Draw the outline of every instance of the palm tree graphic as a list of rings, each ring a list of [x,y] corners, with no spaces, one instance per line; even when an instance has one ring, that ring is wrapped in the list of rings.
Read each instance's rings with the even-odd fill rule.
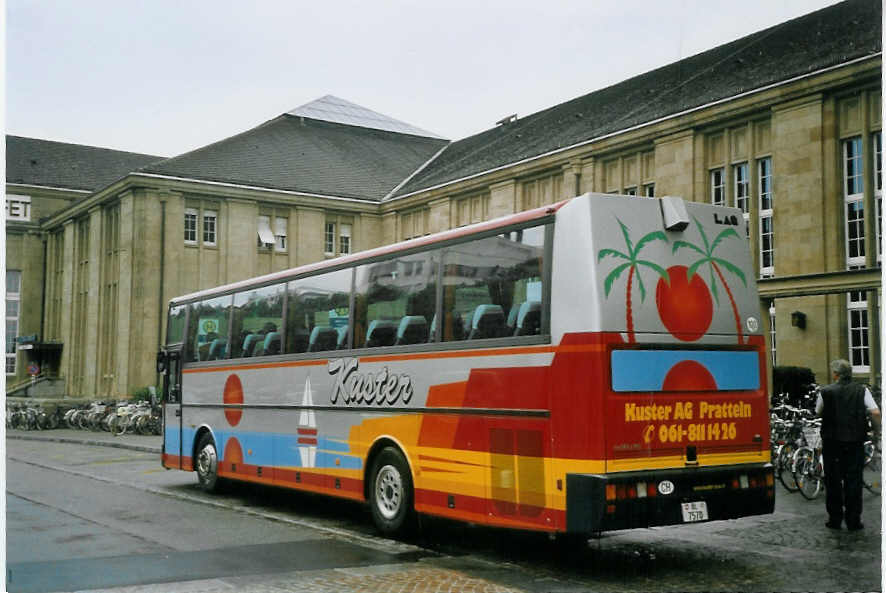
[[[614,282],[618,279],[623,271],[628,270],[628,275],[626,293],[626,321],[629,344],[635,342],[631,299],[633,278],[636,270],[637,282],[640,290],[641,302],[645,301],[646,291],[639,270],[639,266],[645,266],[654,270],[668,283],[670,279],[666,270],[654,262],[638,259],[640,253],[647,244],[653,241],[660,240],[668,242],[667,236],[661,231],[654,231],[645,235],[634,245],[630,238],[629,229],[622,221],[617,218],[616,219],[621,228],[627,248],[627,253],[608,248],[601,249],[598,254],[598,263],[608,256],[627,261],[617,266],[609,273],[604,282],[604,291],[607,298]]]
[[[714,256],[714,253],[723,240],[730,237],[741,238],[735,230],[731,228],[721,231],[711,243],[708,238],[702,226],[697,219],[693,217],[694,222],[699,230],[704,244],[704,248],[682,240],[675,241],[672,245],[672,252],[676,253],[679,249],[684,247],[696,251],[702,257],[688,268],[687,277],[689,281],[702,265],[710,263],[710,289],[718,306],[719,302],[717,287],[714,276],[715,272],[727,292],[736,322],[736,327],[739,343],[743,343],[741,321],[736,303],[732,292],[721,271],[721,266],[739,278],[745,286],[747,285],[745,276],[741,269],[729,261]]]

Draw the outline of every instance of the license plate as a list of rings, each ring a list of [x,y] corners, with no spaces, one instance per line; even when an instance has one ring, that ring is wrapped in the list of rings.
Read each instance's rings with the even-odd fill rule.
[[[681,503],[682,516],[684,522],[695,522],[708,520],[708,513],[706,501],[698,501],[696,502]]]

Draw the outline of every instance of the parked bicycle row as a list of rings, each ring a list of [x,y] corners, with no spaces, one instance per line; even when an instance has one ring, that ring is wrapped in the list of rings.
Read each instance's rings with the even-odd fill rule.
[[[820,433],[821,421],[809,406],[797,407],[775,402],[771,410],[770,424],[771,428],[771,457],[775,474],[787,492],[799,492],[804,497],[810,500],[817,498],[824,489],[824,469],[822,457],[822,443]],[[873,493],[879,495],[881,490],[881,443],[872,429],[864,446],[865,453],[863,477],[864,487]],[[804,401],[811,399],[814,408],[814,389]]]
[[[110,432],[115,435],[131,434],[154,435],[161,435],[161,414],[159,406],[153,406],[149,401],[139,401],[133,402],[97,401],[63,410],[60,406],[43,406],[39,404],[28,404],[12,403],[7,405],[6,416],[6,428],[23,430],[49,430],[63,428]]]

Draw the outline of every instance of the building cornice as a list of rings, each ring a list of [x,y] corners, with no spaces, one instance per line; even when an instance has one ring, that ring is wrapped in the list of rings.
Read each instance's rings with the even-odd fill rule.
[[[75,189],[71,188],[33,184],[7,182],[6,185],[7,189],[17,189],[19,188],[29,190],[37,189],[42,191],[46,191],[70,193],[77,193],[87,195],[93,192],[89,190]]]

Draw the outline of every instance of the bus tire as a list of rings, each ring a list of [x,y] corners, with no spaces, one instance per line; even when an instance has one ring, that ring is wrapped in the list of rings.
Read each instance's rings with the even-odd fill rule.
[[[385,534],[404,533],[411,524],[413,516],[413,485],[410,471],[405,458],[397,448],[385,447],[376,458],[372,466],[369,499],[373,520],[379,531]]]
[[[218,456],[216,446],[212,436],[209,432],[205,432],[201,437],[198,443],[194,465],[197,475],[200,488],[207,493],[212,493],[219,490],[218,464]]]

